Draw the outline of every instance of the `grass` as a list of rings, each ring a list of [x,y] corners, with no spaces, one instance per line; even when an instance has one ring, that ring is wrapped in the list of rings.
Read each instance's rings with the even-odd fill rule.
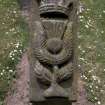
[[[83,78],[86,82],[86,86],[88,94],[88,99],[93,102],[97,105],[105,105],[105,34],[105,1],[103,0],[99,1],[101,0],[94,1],[96,0],[86,0],[84,1],[82,0],[84,12],[80,14],[79,18],[80,20],[80,31],[78,36],[79,40],[79,44],[81,44],[77,47],[79,47],[80,55],[79,57],[81,68],[83,72]]]
[[[78,37],[79,41],[79,47],[78,45],[79,53],[79,67],[80,67],[83,74],[82,77],[86,83],[86,87],[88,95],[88,99],[97,105],[105,105],[105,34],[105,0],[81,0],[82,3],[81,10],[83,10],[79,17],[80,23],[80,28]],[[0,105],[3,105],[3,101],[13,78],[15,78],[16,74],[16,72],[15,67],[19,60],[22,54],[24,49],[26,48],[28,39],[28,32],[27,25],[24,21],[24,19],[20,16],[19,5],[18,5],[16,0],[0,0]]]
[[[18,5],[16,0],[0,0],[0,105],[3,105],[3,100],[8,90],[10,84],[13,78],[15,78],[16,70],[15,72],[15,67],[19,60],[24,49],[27,42],[28,34],[27,30],[28,30],[26,26],[27,26],[25,22],[24,23],[24,19],[20,16],[19,5]]]

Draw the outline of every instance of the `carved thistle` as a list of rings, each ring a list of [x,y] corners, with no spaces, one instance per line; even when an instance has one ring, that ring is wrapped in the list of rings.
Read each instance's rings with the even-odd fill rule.
[[[75,52],[74,39],[75,33],[74,24],[76,23],[76,19],[77,1],[75,0],[35,0],[31,3],[33,3],[33,8],[35,3],[35,5],[36,11],[33,11],[37,13],[31,17],[33,19],[32,23],[30,23],[33,28],[31,30],[31,46],[32,53],[30,57],[31,62],[30,65],[30,73],[30,95],[30,99],[32,102],[43,101],[47,100],[49,98],[53,98],[60,97],[69,99],[71,101],[75,101],[76,99],[76,87],[75,89],[74,85],[76,82],[75,77],[75,73],[76,71],[74,65],[75,67]]]

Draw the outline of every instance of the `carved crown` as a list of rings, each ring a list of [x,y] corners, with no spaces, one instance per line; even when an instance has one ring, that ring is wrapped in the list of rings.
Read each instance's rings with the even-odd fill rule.
[[[73,5],[73,4],[72,0],[40,0],[40,5],[39,9],[40,7],[40,12],[41,14],[45,13],[54,12],[62,13],[67,16],[68,16],[69,11],[70,13],[70,9]]]

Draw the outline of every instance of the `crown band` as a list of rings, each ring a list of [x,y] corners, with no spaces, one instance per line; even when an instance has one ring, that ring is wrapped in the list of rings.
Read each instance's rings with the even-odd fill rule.
[[[69,13],[68,8],[65,8],[67,7],[57,5],[57,6],[53,4],[52,6],[51,4],[49,5],[40,6],[40,13],[42,14],[50,12],[57,12],[62,13],[68,16],[68,11]]]

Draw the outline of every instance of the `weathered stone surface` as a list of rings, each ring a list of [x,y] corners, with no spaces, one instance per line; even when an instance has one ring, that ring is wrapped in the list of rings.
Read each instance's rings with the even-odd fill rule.
[[[32,105],[29,101],[29,71],[30,73],[29,68],[29,62],[27,56],[27,54],[25,53],[22,58],[20,63],[19,64],[17,68],[17,77],[15,81],[14,79],[14,82],[12,86],[11,85],[12,89],[8,92],[6,99],[5,100],[5,105]],[[74,105],[93,105],[92,103],[88,102],[87,98],[86,97],[86,92],[84,87],[84,83],[80,78],[80,76],[78,76],[78,86],[77,84],[78,88],[78,94],[77,92],[78,96],[77,99],[77,103],[72,104]]]
[[[29,54],[30,72],[30,101],[33,102],[49,101],[48,97],[49,98],[57,100],[61,98],[62,99],[68,100],[71,102],[73,102],[77,100],[77,75],[78,75],[76,59],[76,50],[75,52],[76,47],[75,46],[76,31],[77,13],[76,15],[77,9],[77,0],[44,0],[46,1],[42,0],[34,1],[36,0],[31,0],[29,8],[29,18],[30,38],[30,50]]]

